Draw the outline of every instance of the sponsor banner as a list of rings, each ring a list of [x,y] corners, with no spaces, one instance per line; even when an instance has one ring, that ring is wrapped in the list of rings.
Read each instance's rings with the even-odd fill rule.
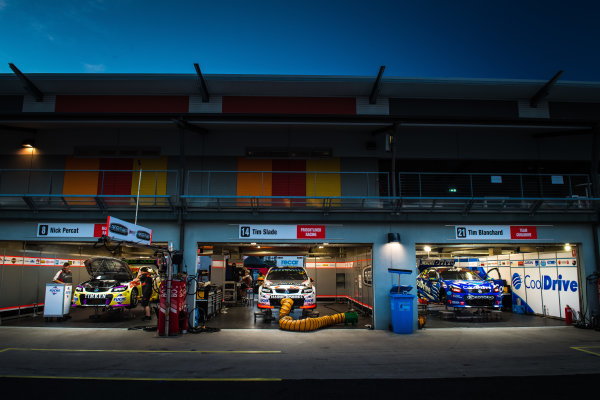
[[[326,227],[323,225],[239,225],[238,232],[240,239],[256,239],[260,240],[277,239],[326,239]]]
[[[537,227],[533,226],[510,226],[511,239],[515,240],[526,239],[537,239]]]
[[[38,223],[37,232],[37,236],[42,238],[47,237],[75,238],[79,238],[83,237],[88,238],[100,237],[104,234],[106,234],[106,226],[103,224],[75,223]]]
[[[498,225],[465,225],[461,226],[455,226],[455,239],[480,240],[533,240],[538,238],[537,233],[537,227],[533,226],[520,226]]]
[[[354,262],[307,262],[306,264],[306,268],[309,269],[349,269],[353,268],[354,264]]]
[[[0,256],[0,265],[4,265],[35,266],[60,267],[66,262],[70,263],[72,267],[84,267],[84,260],[74,259],[63,259],[27,257],[6,255],[7,256]]]
[[[302,256],[277,256],[276,259],[276,266],[279,267],[303,267],[304,265],[304,257]]]
[[[297,225],[297,239],[325,239],[325,225]]]
[[[150,245],[152,240],[152,230],[141,226],[137,225],[109,216],[106,225],[107,229],[106,236],[115,240],[119,240],[142,244]]]
[[[451,267],[455,265],[456,261],[457,260],[451,259],[419,259],[419,266],[444,267]]]

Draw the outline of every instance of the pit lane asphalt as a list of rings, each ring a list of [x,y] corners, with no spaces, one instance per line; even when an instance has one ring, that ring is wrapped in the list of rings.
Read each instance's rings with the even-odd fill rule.
[[[562,398],[597,382],[600,377],[600,332],[571,326],[511,327],[482,327],[423,329],[409,335],[401,335],[388,331],[361,329],[327,329],[311,332],[292,332],[273,329],[224,329],[217,332],[189,333],[172,337],[158,336],[156,331],[134,330],[119,328],[75,328],[58,326],[52,327],[0,326],[0,386],[4,393],[23,390],[49,398],[64,398],[64,391],[79,393],[81,398],[107,398],[107,393],[136,395],[145,390],[155,396],[170,396],[174,393],[205,398],[225,398],[264,399],[265,395],[288,399],[362,399],[366,397],[439,398],[448,393],[460,394],[462,399],[539,398]]]
[[[294,332],[275,330],[229,329],[211,333],[186,334],[173,337],[161,337],[154,331],[116,329],[15,327],[1,326],[0,331],[0,378],[39,378],[159,380],[185,380],[192,381],[215,380],[364,379],[406,379],[572,375],[600,372],[600,332],[570,326],[515,328],[458,328],[422,329],[410,335],[401,335],[388,331],[360,329],[327,329],[311,332]]]

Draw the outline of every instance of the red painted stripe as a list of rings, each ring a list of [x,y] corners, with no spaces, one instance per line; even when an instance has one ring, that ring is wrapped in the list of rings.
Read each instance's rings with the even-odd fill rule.
[[[44,303],[38,303],[40,304],[35,304],[16,306],[10,307],[0,308],[0,312],[3,311],[8,311],[21,309],[26,308],[32,308],[38,306],[44,306]]]
[[[272,178],[272,196],[306,196],[306,160],[272,160],[272,167],[273,171]],[[304,204],[304,200],[294,199],[292,205],[290,199],[273,199],[273,205],[284,206],[299,206]],[[299,171],[290,173],[286,171]]]
[[[117,95],[56,95],[56,101],[55,112],[78,112],[101,113],[113,112],[118,113],[158,113],[189,112],[189,96],[157,96],[125,95],[121,96]]]
[[[356,98],[320,97],[282,97],[260,96],[223,96],[222,101],[222,113],[277,114],[315,114],[352,115],[356,114]]]
[[[374,308],[373,307],[365,303],[363,303],[349,296],[345,295],[317,295],[317,298],[346,298],[359,304],[370,309]]]

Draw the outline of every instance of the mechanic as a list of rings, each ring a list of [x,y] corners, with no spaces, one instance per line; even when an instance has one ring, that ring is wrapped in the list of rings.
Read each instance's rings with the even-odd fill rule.
[[[238,298],[242,299],[246,298],[247,290],[248,288],[252,288],[252,278],[249,271],[246,267],[242,267],[242,273],[241,284],[239,288]]]
[[[57,283],[66,284],[71,284],[72,282],[72,273],[70,270],[70,265],[67,261],[63,265],[62,269],[57,272],[53,279],[53,282]]]
[[[142,267],[139,271],[137,277],[133,280],[141,283],[142,298],[141,304],[145,309],[145,316],[141,319],[144,321],[151,321],[150,298],[153,291],[153,279],[148,267]]]

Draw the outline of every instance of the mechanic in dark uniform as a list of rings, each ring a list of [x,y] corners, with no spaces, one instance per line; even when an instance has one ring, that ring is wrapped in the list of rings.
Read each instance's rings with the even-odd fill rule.
[[[139,273],[135,280],[139,281],[141,285],[142,299],[141,304],[145,309],[145,315],[141,320],[147,321],[151,321],[150,298],[152,296],[153,288],[153,279],[148,267],[141,267]]]
[[[58,283],[67,284],[71,284],[72,282],[72,273],[70,270],[70,264],[67,262],[65,262],[61,270],[57,272],[53,279],[53,282]]]
[[[69,262],[64,262],[62,269],[57,272],[53,279],[53,282],[57,283],[71,286],[72,282],[72,273],[70,269],[70,265]],[[68,312],[62,316],[65,319],[70,319],[71,317]],[[69,309],[70,312],[70,306]],[[69,300],[70,302],[70,297]]]

